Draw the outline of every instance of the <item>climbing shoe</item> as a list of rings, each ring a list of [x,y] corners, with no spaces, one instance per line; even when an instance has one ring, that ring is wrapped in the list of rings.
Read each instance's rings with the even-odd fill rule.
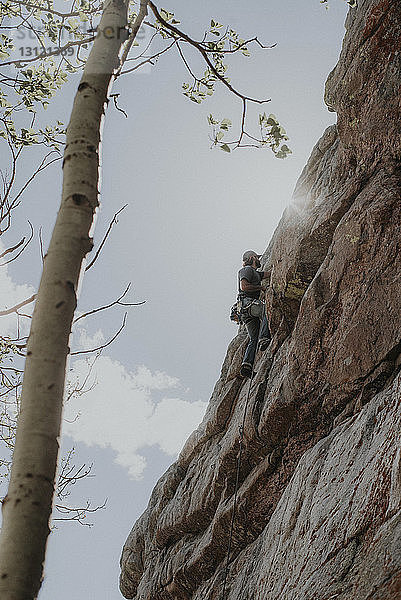
[[[244,363],[241,365],[240,374],[241,376],[245,378],[251,378],[253,372],[252,365],[248,363]]]
[[[267,349],[270,344],[271,340],[270,338],[261,338],[259,341],[258,347],[259,351],[263,352]]]

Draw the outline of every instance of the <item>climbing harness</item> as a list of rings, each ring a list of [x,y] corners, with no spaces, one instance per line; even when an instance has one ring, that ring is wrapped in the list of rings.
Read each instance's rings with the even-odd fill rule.
[[[265,305],[263,300],[258,299],[253,299],[252,301],[246,304],[245,305],[243,310],[249,315],[247,316],[262,318]]]
[[[226,596],[226,588],[230,557],[231,553],[232,540],[235,520],[239,482],[239,477],[241,465],[242,453],[243,449],[244,431],[246,416],[250,397],[250,393],[252,386],[252,382],[254,373],[252,370],[252,374],[249,380],[249,386],[246,399],[242,423],[239,427],[239,450],[237,459],[236,476],[232,516],[231,521],[225,568],[223,588],[221,600],[225,600]]]
[[[230,314],[230,320],[233,321],[239,325],[242,321],[243,318],[252,317],[262,318],[265,307],[265,303],[263,300],[244,297],[238,296],[236,303],[231,307]]]

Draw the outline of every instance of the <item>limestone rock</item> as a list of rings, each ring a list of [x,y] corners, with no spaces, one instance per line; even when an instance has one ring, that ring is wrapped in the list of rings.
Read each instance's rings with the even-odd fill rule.
[[[247,337],[242,330],[231,343],[203,422],[189,438],[178,459],[158,482],[147,509],[131,531],[122,554],[121,590],[125,597],[146,600],[221,600],[225,581],[225,600],[396,600],[401,598],[401,324],[401,167],[400,160],[401,4],[390,0],[358,0],[358,7],[350,9],[342,54],[326,85],[326,102],[338,115],[338,125],[328,128],[314,150],[296,186],[292,203],[285,213],[263,257],[263,267],[272,274],[266,301],[273,338],[269,351],[256,357],[257,376],[251,382],[237,378]],[[243,425],[244,436],[228,568],[227,557],[235,494],[240,434]]]

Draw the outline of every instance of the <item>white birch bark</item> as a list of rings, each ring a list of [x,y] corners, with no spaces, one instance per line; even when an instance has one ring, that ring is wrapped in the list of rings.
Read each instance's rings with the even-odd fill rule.
[[[40,589],[53,498],[58,452],[66,363],[71,326],[76,303],[76,292],[83,259],[93,245],[89,235],[98,201],[99,148],[101,125],[110,84],[119,59],[119,51],[126,37],[128,0],[109,0],[106,4],[100,23],[97,36],[86,65],[75,99],[67,134],[63,166],[64,171],[62,200],[44,266],[29,335],[21,401],[22,407],[19,421],[9,489],[3,504],[3,525],[0,538],[0,600],[34,600]],[[142,0],[140,16],[135,24],[137,31],[146,13],[146,2]]]

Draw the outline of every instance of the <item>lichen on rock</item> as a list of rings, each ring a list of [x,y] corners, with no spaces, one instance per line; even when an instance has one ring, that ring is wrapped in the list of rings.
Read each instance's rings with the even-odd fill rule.
[[[325,130],[298,181],[291,205],[287,208],[262,259],[272,278],[267,293],[268,313],[273,339],[269,352],[258,356],[246,414],[237,504],[229,567],[226,572],[228,537],[233,510],[239,435],[250,384],[237,378],[246,336],[241,331],[230,345],[203,422],[190,437],[178,459],[158,482],[146,510],[128,537],[121,560],[121,590],[125,597],[146,600],[221,600],[223,581],[227,574],[226,600],[395,600],[401,598],[401,459],[400,455],[401,327],[401,170],[400,157],[401,6],[389,0],[361,0],[348,14],[342,54],[326,85],[326,103],[337,112],[338,123]]]

